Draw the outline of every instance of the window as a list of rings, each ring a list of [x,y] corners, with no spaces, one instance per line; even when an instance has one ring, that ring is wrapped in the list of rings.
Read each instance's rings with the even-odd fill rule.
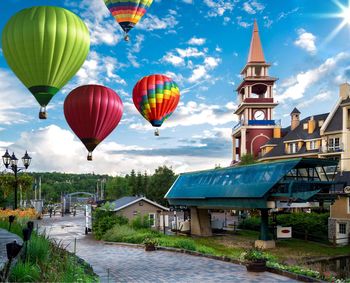
[[[289,153],[294,154],[292,153],[297,153],[297,143],[290,143],[289,146]]]
[[[304,123],[303,125],[303,129],[306,130],[308,129],[308,123]]]
[[[348,214],[350,214],[350,197],[348,197]]]
[[[323,126],[324,122],[324,120],[319,120],[318,122],[318,126],[321,127]]]
[[[310,150],[314,150],[317,149],[317,143],[314,139],[313,141],[310,141]]]
[[[153,213],[149,213],[149,222],[151,227],[155,227],[155,214]]]
[[[340,139],[338,138],[329,138],[328,143],[328,150],[331,151],[339,151],[340,149]]]
[[[338,226],[339,232],[337,233],[342,234],[346,234],[346,227],[347,229],[346,225],[347,227],[346,223],[339,223]]]

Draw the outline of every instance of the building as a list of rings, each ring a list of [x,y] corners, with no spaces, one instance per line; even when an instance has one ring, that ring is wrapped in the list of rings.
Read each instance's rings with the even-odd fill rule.
[[[239,118],[239,122],[233,129],[232,135],[233,147],[233,155],[232,164],[239,162],[242,155],[251,154],[261,161],[273,161],[294,158],[325,158],[338,161],[339,172],[335,179],[345,185],[337,187],[341,190],[331,208],[331,215],[329,221],[329,239],[340,238],[350,234],[350,190],[343,191],[344,186],[350,186],[350,86],[347,82],[339,86],[339,96],[335,105],[331,112],[312,116],[301,119],[301,112],[295,107],[290,114],[291,119],[288,127],[282,128],[279,122],[273,119],[273,110],[277,105],[274,99],[273,86],[276,79],[267,75],[270,65],[266,63],[260,39],[257,23],[255,22],[247,63],[242,72],[243,80],[237,89],[239,104],[235,112]],[[323,178],[328,174],[333,174],[334,170],[330,172],[317,172]],[[344,243],[349,242],[345,239],[339,242]],[[305,176],[309,172],[303,172]]]
[[[146,215],[150,222],[151,227],[158,229],[169,226],[168,215],[169,209],[165,207],[142,196],[129,196],[127,197],[123,197],[112,202],[111,203],[113,210],[119,215],[126,217],[130,222],[136,217],[141,216],[143,220]]]
[[[181,174],[165,196],[171,206],[178,207],[186,207],[190,210],[191,218],[191,233],[200,236],[208,236],[212,235],[209,210],[259,209],[261,213],[261,226],[259,239],[255,243],[256,247],[263,248],[273,248],[275,243],[270,236],[268,228],[268,213],[270,209],[293,207],[293,202],[306,203],[311,204],[317,202],[320,196],[328,195],[333,183],[332,177],[321,178],[316,172],[336,169],[336,161],[323,159],[301,158],[294,158],[243,166],[234,166],[204,171],[185,173]],[[306,171],[310,173],[301,180],[298,176]]]

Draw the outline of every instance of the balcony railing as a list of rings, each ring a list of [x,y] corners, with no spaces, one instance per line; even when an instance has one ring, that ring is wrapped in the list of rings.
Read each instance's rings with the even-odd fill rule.
[[[245,98],[243,102],[246,103],[273,103],[274,101],[274,99],[272,98]]]
[[[320,153],[338,153],[338,152],[340,153],[344,151],[344,147],[343,144],[339,144],[341,145],[331,146],[326,146],[320,147]]]
[[[253,126],[257,125],[262,126],[268,126],[272,125],[272,126],[276,125],[275,120],[249,120],[248,123],[248,125],[253,125]]]

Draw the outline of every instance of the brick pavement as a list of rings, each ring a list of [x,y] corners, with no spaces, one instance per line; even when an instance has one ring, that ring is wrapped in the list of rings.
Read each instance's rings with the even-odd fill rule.
[[[77,238],[77,255],[91,264],[94,270],[100,277],[102,282],[199,282],[250,282],[254,283],[267,282],[296,282],[296,281],[282,276],[266,272],[262,273],[247,273],[245,266],[184,254],[164,251],[146,252],[143,249],[130,247],[111,245],[107,245],[94,240],[91,236],[84,236],[82,224],[84,220],[82,216],[72,217],[67,216],[63,218],[57,217],[39,222],[39,226],[46,227],[46,231],[51,237],[62,241],[71,252],[74,248],[74,238]]]
[[[6,244],[14,241],[15,239],[18,244],[22,244],[23,242],[21,238],[14,234],[9,232],[6,230],[0,228],[0,269],[2,269],[4,265],[7,261]]]

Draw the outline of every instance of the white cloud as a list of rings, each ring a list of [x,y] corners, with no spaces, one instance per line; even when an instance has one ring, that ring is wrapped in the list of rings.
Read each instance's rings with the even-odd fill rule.
[[[202,51],[199,51],[197,48],[193,47],[189,47],[185,49],[175,48],[177,49],[175,49],[181,58],[199,57],[203,56],[206,54]]]
[[[0,76],[1,80],[0,89],[0,124],[4,125],[4,124],[8,125],[12,124],[25,123],[29,122],[32,118],[22,113],[24,109],[35,107],[39,108],[39,106],[32,95],[21,83],[14,75],[6,70],[0,68]]]
[[[234,109],[235,105],[231,103],[224,105],[209,105],[202,103],[198,103],[194,101],[190,101],[185,104],[180,102],[176,110],[168,120],[162,126],[163,129],[168,128],[173,128],[179,126],[183,127],[186,126],[202,125],[206,124],[214,126],[223,125],[235,121],[235,117],[232,113],[232,109]],[[142,130],[152,130],[152,127],[145,123],[138,123],[129,125],[131,129]]]
[[[316,38],[316,36],[309,32],[308,32],[304,29],[300,28],[297,32],[299,36],[294,42],[295,45],[305,50],[312,55],[316,53],[317,49],[315,44]]]
[[[209,71],[216,68],[219,64],[221,61],[221,59],[220,58],[210,57],[206,57],[203,65],[199,65],[193,69],[192,74],[188,80],[191,84],[192,83],[196,82],[202,79],[205,79],[207,80],[211,77],[208,74]]]
[[[232,0],[204,0],[204,4],[206,4],[210,9],[208,13],[208,16],[211,17],[223,16],[226,12],[230,12],[233,10],[234,6],[234,1]]]
[[[243,3],[243,5],[242,9],[249,14],[255,14],[264,10],[265,8],[265,6],[259,2],[255,0],[251,1],[248,1]]]
[[[174,66],[180,66],[184,65],[184,59],[181,57],[176,55],[171,52],[168,52],[161,60],[161,61],[169,63],[173,65]]]
[[[249,28],[247,27],[252,26],[252,23],[249,23],[241,19],[243,18],[241,16],[237,16],[239,17],[236,17],[237,21],[237,24],[242,27],[245,28]]]
[[[90,32],[91,44],[94,45],[99,45],[104,44],[114,46],[123,38],[122,31],[118,24],[110,13],[103,1],[104,0],[83,0],[78,3],[71,1],[66,1],[65,5],[72,8],[74,12],[78,13],[82,18],[85,22],[88,27]]]
[[[323,79],[330,77],[337,77],[329,75],[339,67],[336,65],[345,61],[350,58],[350,54],[342,52],[333,57],[326,59],[325,62],[316,68],[301,72],[296,75],[289,78],[284,81],[281,86],[281,95],[276,96],[279,101],[283,101],[287,99],[297,100],[303,97],[306,91],[317,83],[322,82]],[[328,82],[330,80],[325,80]]]
[[[334,93],[333,93],[330,91],[323,91],[318,94],[311,97],[311,98],[304,101],[303,101],[297,105],[297,109],[298,107],[299,109],[307,107],[313,104],[314,103],[319,103],[321,102],[330,100],[334,98]]]
[[[192,37],[187,43],[190,45],[196,45],[200,46],[205,44],[206,40],[207,39],[203,38]]]
[[[175,27],[178,23],[176,19],[173,14],[164,15],[164,17],[160,18],[156,16],[151,14],[147,14],[136,26],[137,29],[146,30],[151,31],[156,30],[171,29]]]

